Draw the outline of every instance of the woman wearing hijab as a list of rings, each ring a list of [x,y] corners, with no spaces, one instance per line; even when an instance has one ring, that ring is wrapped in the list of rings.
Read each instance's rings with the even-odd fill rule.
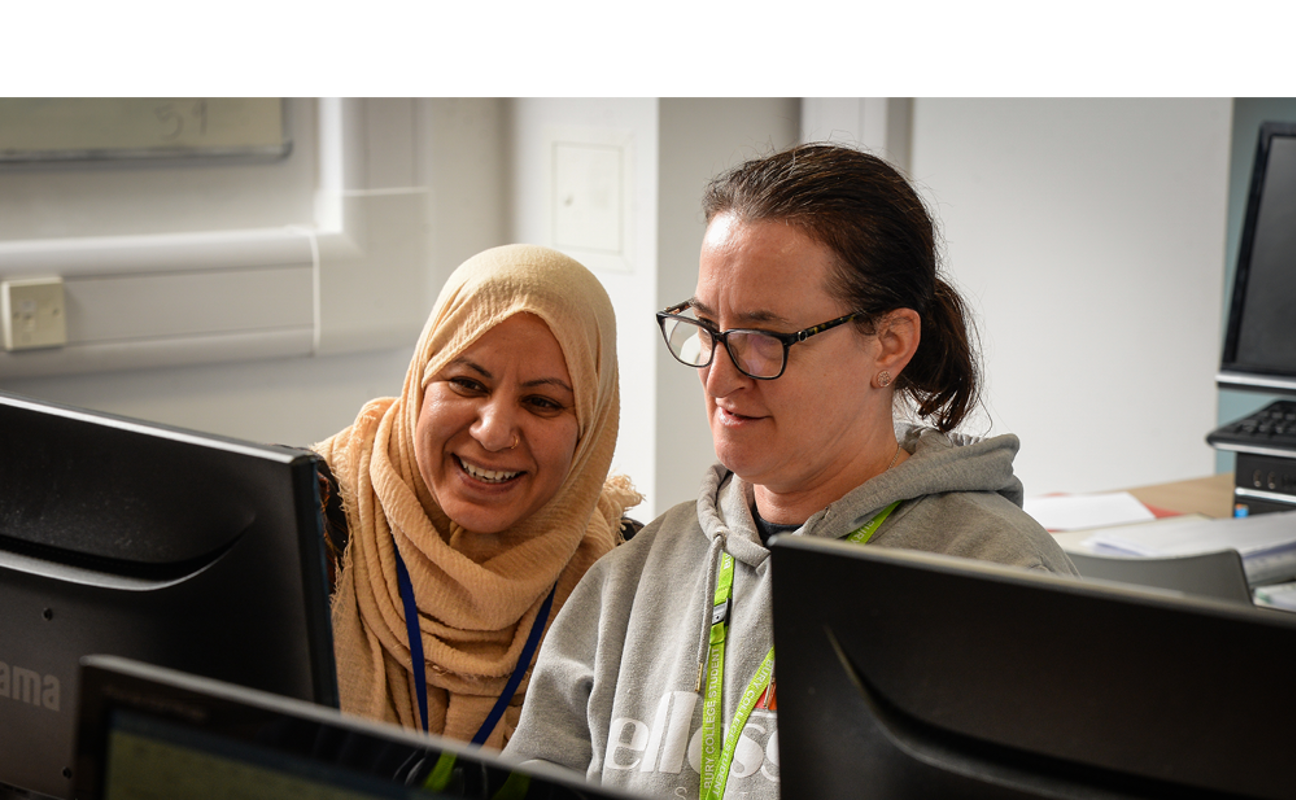
[[[329,539],[337,556],[332,615],[342,710],[496,748],[501,748],[515,729],[537,641],[589,566],[619,542],[622,513],[641,499],[623,476],[607,476],[617,437],[619,403],[614,311],[599,281],[579,263],[547,248],[514,244],[489,250],[465,262],[446,282],[418,343],[400,396],[366,403],[352,425],[315,447],[335,480]]]

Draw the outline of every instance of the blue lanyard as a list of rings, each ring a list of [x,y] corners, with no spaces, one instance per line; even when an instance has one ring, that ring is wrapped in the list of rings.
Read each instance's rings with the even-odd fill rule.
[[[410,577],[400,552],[393,539],[398,583],[403,602],[416,691],[423,732],[428,732],[428,706],[426,680],[426,667],[417,607]],[[493,731],[515,693],[529,665],[540,640],[543,629],[550,613],[556,590],[556,582],[545,599],[534,622],[518,662],[503,691],[471,742],[475,745],[481,746]]]

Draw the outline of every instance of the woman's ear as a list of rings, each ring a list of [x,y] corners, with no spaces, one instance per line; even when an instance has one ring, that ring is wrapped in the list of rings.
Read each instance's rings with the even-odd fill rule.
[[[907,308],[900,308],[887,313],[877,323],[877,337],[880,347],[876,364],[877,374],[888,374],[887,383],[893,381],[907,365],[918,348],[921,335],[921,317],[915,310]]]

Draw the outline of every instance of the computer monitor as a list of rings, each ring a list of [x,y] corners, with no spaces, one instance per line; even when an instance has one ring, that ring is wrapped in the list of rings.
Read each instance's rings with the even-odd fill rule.
[[[531,800],[632,800],[631,794],[586,783],[581,774],[533,763],[519,763],[478,747],[350,715],[324,707],[114,657],[90,657],[84,663],[77,756],[77,800],[165,797],[169,800],[282,800],[286,798],[346,798],[350,800],[379,800],[389,798],[527,798]]]
[[[79,658],[92,653],[116,654],[318,703],[338,703],[314,455],[291,448],[259,445],[0,393],[0,795],[71,797]]]
[[[772,541],[772,568],[780,767],[785,796],[920,798],[1296,798],[1289,723],[1296,714],[1296,614],[1101,581],[1090,581],[925,553],[785,536]]]
[[[1225,339],[1217,382],[1222,387],[1282,393],[1296,393],[1296,338],[1292,334],[1292,310],[1296,302],[1296,192],[1296,123],[1264,122],[1259,133],[1228,314]]]

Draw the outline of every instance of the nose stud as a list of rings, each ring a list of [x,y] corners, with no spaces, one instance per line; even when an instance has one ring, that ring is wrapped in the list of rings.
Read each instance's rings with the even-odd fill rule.
[[[506,449],[511,450],[516,448],[520,442],[520,438],[518,434],[514,433],[513,441],[511,445]]]

